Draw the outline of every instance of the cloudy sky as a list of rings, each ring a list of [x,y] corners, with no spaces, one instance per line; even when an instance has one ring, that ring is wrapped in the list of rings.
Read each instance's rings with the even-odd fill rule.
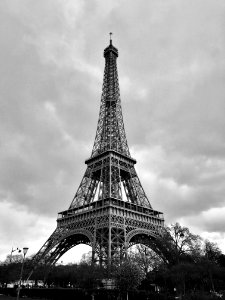
[[[225,0],[119,0],[92,0],[0,0],[0,234],[0,260],[4,260],[13,247],[29,246],[29,255],[36,253],[56,227],[57,213],[68,208],[85,171],[84,160],[90,156],[97,126],[104,67],[103,51],[109,41],[109,32],[113,31],[113,44],[119,49],[118,68],[124,120],[128,142],[132,156],[138,161],[136,168],[141,181],[154,209],[163,211],[167,224],[178,222],[205,238],[218,243],[225,253],[225,52]],[[70,261],[76,261],[83,250],[79,246]]]

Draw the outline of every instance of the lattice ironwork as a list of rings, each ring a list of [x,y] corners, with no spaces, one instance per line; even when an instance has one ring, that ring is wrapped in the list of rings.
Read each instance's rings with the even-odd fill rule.
[[[104,50],[105,66],[103,86],[97,131],[91,156],[86,162],[87,166],[84,176],[68,210],[59,213],[57,221],[57,228],[45,243],[33,259],[34,265],[43,262],[48,265],[55,263],[63,254],[76,245],[82,243],[92,246],[92,258],[93,262],[104,263],[109,266],[114,260],[121,259],[126,256],[127,248],[134,243],[141,240],[141,236],[148,236],[154,238],[159,235],[163,227],[163,216],[160,212],[153,210],[138,177],[134,166],[136,162],[131,156],[129,150],[125,133],[122,113],[116,60],[118,56],[118,51],[113,45],[110,39],[110,45]]]
[[[105,67],[103,85],[99,118],[94,146],[92,152],[91,157],[96,156],[108,150],[113,150],[130,157],[130,154],[126,138],[123,120],[121,105],[118,76],[116,60],[118,56],[118,50],[113,46],[111,40],[109,45],[104,51],[105,63]]]

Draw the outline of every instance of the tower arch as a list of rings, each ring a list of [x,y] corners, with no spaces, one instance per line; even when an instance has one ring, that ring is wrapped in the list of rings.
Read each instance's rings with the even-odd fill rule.
[[[129,243],[135,243],[137,240],[137,244],[139,240],[148,239],[155,239],[159,237],[159,232],[157,231],[142,229],[138,228],[138,229],[131,230],[127,236],[127,243],[129,246]]]

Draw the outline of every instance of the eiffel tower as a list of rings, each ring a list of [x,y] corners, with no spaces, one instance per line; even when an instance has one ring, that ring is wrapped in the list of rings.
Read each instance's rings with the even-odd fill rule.
[[[68,209],[58,214],[56,229],[33,258],[34,266],[42,262],[48,265],[54,264],[62,255],[75,246],[79,244],[86,244],[91,246],[92,250],[92,261],[100,264],[104,264],[108,267],[112,265],[114,261],[122,260],[126,256],[128,248],[133,245],[141,242],[145,243],[146,238],[153,240],[159,236],[164,225],[164,221],[162,213],[153,209],[144,191],[135,169],[136,160],[131,157],[126,137],[123,120],[121,105],[117,67],[118,50],[113,45],[110,33],[110,45],[104,50],[105,66],[101,102],[97,130],[91,157],[85,161],[87,167],[77,191]]]

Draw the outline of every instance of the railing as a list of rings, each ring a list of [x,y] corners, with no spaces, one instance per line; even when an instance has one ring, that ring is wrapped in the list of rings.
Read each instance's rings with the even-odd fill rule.
[[[75,208],[61,212],[58,215],[58,220],[81,214],[92,211],[97,211],[95,210],[103,209],[110,206],[114,206],[128,210],[151,216],[163,220],[163,215],[161,212],[151,209],[120,200],[118,199],[109,198],[107,199],[99,200],[89,205],[81,206],[82,207]]]

